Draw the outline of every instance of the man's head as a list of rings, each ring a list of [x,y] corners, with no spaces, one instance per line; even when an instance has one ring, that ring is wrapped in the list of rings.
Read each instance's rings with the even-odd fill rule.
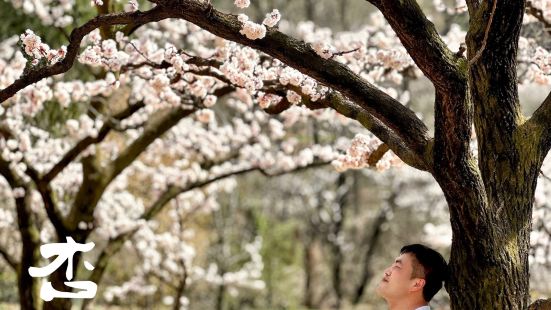
[[[384,276],[377,289],[378,294],[385,298],[388,302],[393,301],[421,299],[427,302],[442,288],[443,282],[447,279],[448,271],[448,267],[445,260],[439,253],[432,249],[420,244],[405,245],[401,250],[399,255],[391,266],[384,271]]]

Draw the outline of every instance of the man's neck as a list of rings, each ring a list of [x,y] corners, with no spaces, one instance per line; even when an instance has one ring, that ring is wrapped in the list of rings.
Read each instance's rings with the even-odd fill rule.
[[[427,302],[423,301],[406,300],[392,301],[392,302],[387,300],[388,306],[389,306],[389,310],[414,310],[418,308],[423,306],[427,306],[428,304]]]

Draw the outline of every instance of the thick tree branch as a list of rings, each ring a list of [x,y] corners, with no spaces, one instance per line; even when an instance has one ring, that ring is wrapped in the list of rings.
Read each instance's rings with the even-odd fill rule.
[[[240,33],[241,24],[235,15],[225,14],[213,9],[210,3],[193,0],[183,0],[178,3],[166,4],[173,6],[172,10],[178,10],[181,17],[218,36],[254,48],[280,60],[292,67],[328,86],[339,91],[369,113],[394,132],[396,137],[413,152],[422,157],[429,143],[426,126],[412,111],[364,80],[342,64],[330,59],[326,60],[317,55],[308,44],[290,37],[270,27],[265,38],[257,40],[250,40]]]
[[[173,127],[182,119],[190,115],[197,110],[193,109],[188,109],[177,108],[167,112],[156,120],[152,120],[151,124],[148,123],[141,136],[131,143],[126,149],[122,150],[117,158],[112,161],[106,169],[109,177],[109,181],[113,179],[136,159],[151,143]]]
[[[480,58],[469,67],[470,84],[473,102],[475,109],[475,123],[479,138],[485,139],[484,135],[501,142],[505,145],[510,144],[503,140],[510,138],[516,128],[522,121],[522,116],[518,96],[517,77],[516,72],[518,41],[524,10],[524,1],[518,1],[512,4],[494,1],[483,1],[476,15],[472,16],[466,40],[470,62],[475,56]]]
[[[199,2],[195,0],[183,0],[178,2],[162,2],[152,10],[145,12],[140,12],[102,15],[95,18],[72,32],[67,54],[62,62],[40,70],[32,70],[8,87],[0,92],[0,102],[4,101],[23,88],[46,77],[65,72],[71,67],[77,54],[82,37],[100,26],[120,24],[143,24],[173,17],[179,17],[194,23],[216,35],[257,49],[266,53],[311,76],[320,82],[341,92],[395,133],[395,137],[422,161],[429,143],[428,130],[423,122],[416,116],[414,112],[364,80],[342,64],[330,59],[326,60],[318,56],[312,48],[307,44],[287,36],[272,28],[269,28],[265,39],[252,41],[240,34],[241,24],[235,15],[225,14],[213,9],[209,2]]]
[[[417,65],[432,82],[437,89],[446,90],[453,90],[453,85],[460,81],[466,82],[466,78],[461,72],[458,61],[458,57],[451,51],[447,47],[439,35],[433,23],[428,20],[416,0],[394,1],[369,1],[380,10],[393,29],[408,52]]]
[[[41,195],[47,215],[49,219],[57,233],[58,239],[63,240],[68,234],[64,220],[63,216],[58,206],[56,197],[54,192],[52,191],[50,183],[42,181],[39,176],[37,171],[29,165],[26,172],[31,178],[36,185],[36,189],[38,190]]]
[[[495,174],[496,166],[502,171],[531,171],[535,158],[528,160],[520,160],[528,150],[518,141],[518,136],[524,134],[519,129],[525,120],[519,104],[517,77],[517,63],[518,43],[524,10],[524,1],[506,2],[495,0],[481,2],[479,9],[471,18],[466,40],[470,60],[482,50],[478,60],[468,67],[471,99],[474,110],[474,123],[476,131],[479,150],[479,167],[488,195],[497,201],[501,200],[489,184],[503,184],[506,180],[499,180],[500,176],[507,176],[507,173]],[[502,205],[504,209],[510,203],[505,201],[495,202],[494,206]],[[518,164],[527,165],[522,169]]]

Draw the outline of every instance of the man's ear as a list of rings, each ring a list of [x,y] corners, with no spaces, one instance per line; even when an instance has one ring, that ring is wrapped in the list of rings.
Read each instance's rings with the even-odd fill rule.
[[[422,290],[425,285],[425,279],[417,278],[413,284],[413,285],[410,289],[411,292]]]

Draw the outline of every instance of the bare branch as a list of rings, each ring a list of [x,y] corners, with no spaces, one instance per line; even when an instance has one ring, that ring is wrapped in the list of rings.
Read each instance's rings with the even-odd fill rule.
[[[18,272],[19,267],[19,263],[7,250],[7,249],[0,245],[0,254],[8,264],[15,272]]]
[[[390,149],[387,145],[383,143],[369,156],[368,161],[369,166],[374,167],[379,161],[386,153]]]

